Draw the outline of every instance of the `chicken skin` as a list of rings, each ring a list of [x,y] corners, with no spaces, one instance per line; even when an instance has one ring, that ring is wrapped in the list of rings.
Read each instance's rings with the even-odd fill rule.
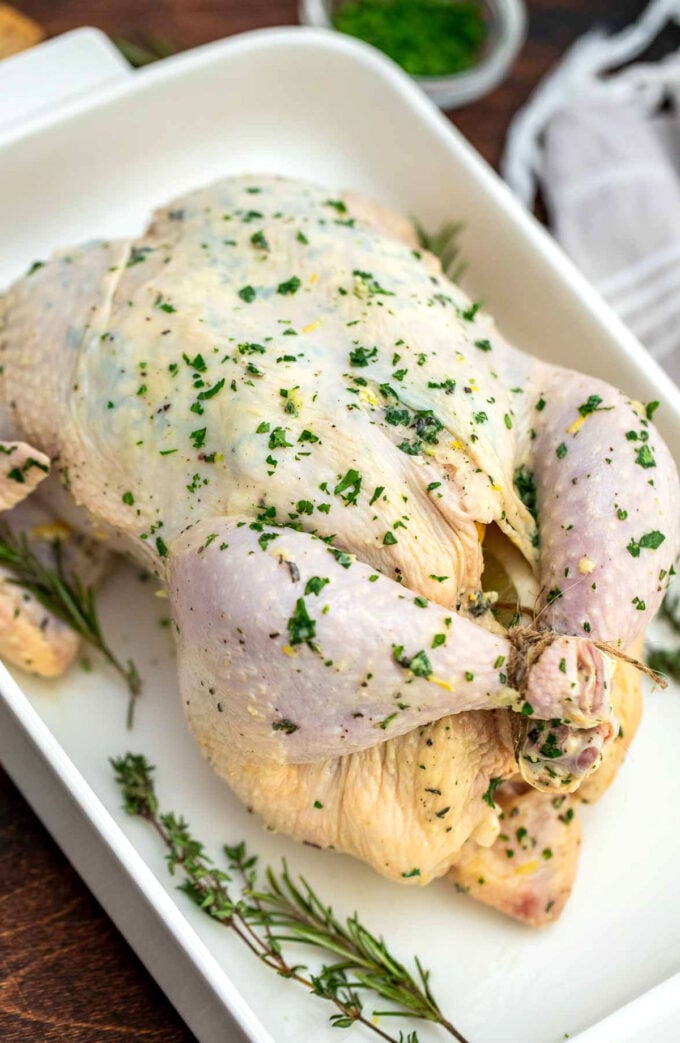
[[[555,917],[567,897],[576,865],[577,827],[567,836],[551,809],[593,778],[617,743],[617,654],[635,643],[660,605],[680,543],[680,500],[676,468],[645,407],[599,380],[543,363],[509,346],[486,313],[443,275],[404,219],[352,196],[336,197],[313,185],[269,176],[231,178],[175,201],[157,214],[143,237],[73,249],[32,270],[0,299],[1,400],[11,417],[7,437],[21,438],[26,456],[48,465],[88,520],[117,548],[153,570],[168,591],[176,632],[180,690],[189,725],[210,763],[269,825],[308,842],[350,852],[392,879],[419,885],[450,872],[460,887],[533,925]],[[494,594],[484,590],[485,533],[520,557],[535,591],[532,623],[504,629],[493,615]],[[543,852],[540,874],[525,870],[521,901],[495,853],[511,813]]]

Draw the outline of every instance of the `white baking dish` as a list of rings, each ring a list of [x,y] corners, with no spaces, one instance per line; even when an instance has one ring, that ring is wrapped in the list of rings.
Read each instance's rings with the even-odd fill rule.
[[[102,595],[102,610],[115,647],[134,656],[147,683],[132,735],[124,730],[124,694],[105,669],[89,675],[77,669],[54,685],[0,669],[0,755],[12,776],[203,1043],[241,1038],[297,1042],[335,1040],[324,1005],[256,963],[235,939],[174,890],[156,840],[143,823],[124,816],[106,759],[130,749],[146,753],[157,766],[162,805],[183,812],[213,852],[242,837],[269,862],[283,855],[332,899],[336,911],[358,912],[406,958],[415,950],[433,970],[432,986],[447,1011],[473,1043],[555,1043],[567,1033],[589,1043],[678,1039],[680,972],[680,833],[676,825],[680,780],[676,765],[680,717],[679,693],[650,694],[640,735],[616,785],[597,807],[585,810],[585,844],[576,890],[559,924],[535,934],[463,898],[443,881],[424,890],[399,888],[346,857],[315,851],[264,832],[206,767],[184,727],[176,693],[170,639],[156,623],[165,606],[123,566]],[[57,245],[140,230],[152,205],[222,174],[258,169],[303,175],[334,186],[361,189],[417,215],[427,227],[453,217],[466,221],[463,244],[470,285],[484,298],[509,336],[528,350],[611,379],[642,399],[660,399],[659,424],[680,457],[680,394],[488,168],[402,73],[377,53],[344,37],[322,32],[286,29],[247,34],[167,61],[7,135],[0,145],[0,287]],[[441,1037],[422,1028],[421,1041]]]

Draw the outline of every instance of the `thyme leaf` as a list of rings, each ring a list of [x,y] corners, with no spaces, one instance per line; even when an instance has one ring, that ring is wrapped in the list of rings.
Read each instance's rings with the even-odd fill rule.
[[[465,272],[466,266],[460,255],[460,237],[464,226],[462,222],[450,222],[441,226],[437,233],[428,234],[422,227],[416,224],[417,231],[421,245],[440,260],[444,274],[449,278],[451,282],[457,283]]]

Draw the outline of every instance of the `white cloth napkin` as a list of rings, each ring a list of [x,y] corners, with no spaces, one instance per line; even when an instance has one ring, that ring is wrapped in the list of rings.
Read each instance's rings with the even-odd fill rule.
[[[606,77],[607,72],[641,53],[669,20],[680,22],[680,0],[652,0],[638,22],[613,37],[596,31],[579,40],[515,119],[508,137],[502,172],[516,193],[530,206],[540,185],[549,213],[553,232],[572,258],[675,381],[680,383],[680,114],[680,70],[680,52],[659,63],[634,65]]]

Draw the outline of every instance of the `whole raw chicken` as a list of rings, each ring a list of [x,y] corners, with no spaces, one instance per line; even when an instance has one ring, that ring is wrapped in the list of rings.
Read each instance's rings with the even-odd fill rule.
[[[640,718],[638,674],[616,655],[634,646],[659,606],[680,545],[679,499],[676,469],[644,406],[599,380],[545,364],[508,346],[485,313],[444,276],[405,220],[364,200],[275,177],[242,177],[221,182],[171,203],[138,241],[94,242],[35,267],[0,300],[1,398],[6,412],[4,508],[52,472],[38,493],[60,516],[109,534],[111,545],[151,567],[168,590],[176,629],[180,689],[190,727],[210,763],[270,827],[317,845],[353,853],[393,880],[420,885],[449,872],[459,887],[531,924],[557,917],[572,885],[579,839],[571,793],[594,798],[611,779]],[[505,602],[495,572],[505,577],[521,604],[509,630],[499,624]]]

